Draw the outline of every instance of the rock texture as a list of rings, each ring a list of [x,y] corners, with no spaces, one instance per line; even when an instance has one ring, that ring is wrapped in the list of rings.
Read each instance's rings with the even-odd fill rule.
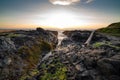
[[[56,35],[41,28],[37,28],[36,30],[28,31],[19,30],[19,31],[4,32],[0,33],[0,80],[25,80],[26,77],[28,77],[28,74],[32,73],[32,75],[35,75],[36,72],[34,72],[37,67],[37,66],[39,62],[42,58],[46,54],[51,50],[54,49],[57,44],[57,39]]]
[[[47,31],[41,28],[37,28],[37,30],[27,31],[15,31],[7,33],[4,33],[0,34],[0,80],[120,80],[120,38],[118,37],[114,37],[96,32],[95,33],[90,44],[91,45],[86,47],[82,45],[86,42],[86,41],[89,36],[91,32],[92,31],[65,31],[64,34],[67,35],[67,38],[63,39],[60,45],[56,46],[58,42],[57,35],[59,33],[57,33],[53,31]]]
[[[80,37],[84,36],[89,33],[88,32],[80,31],[71,31],[67,32],[63,32],[69,37],[63,40],[60,46],[59,46],[53,51],[51,56],[47,59],[42,62],[38,67],[38,70],[43,73],[41,73],[36,76],[36,78],[34,75],[34,78],[42,80],[48,79],[49,80],[119,80],[120,78],[120,74],[119,76],[120,70],[120,63],[120,46],[116,46],[116,44],[112,43],[112,37],[110,40],[106,35],[102,35],[98,33],[94,33],[96,34],[94,35],[91,43],[91,46],[86,47],[82,47]],[[75,38],[73,39],[72,40],[73,35],[78,35],[73,37]],[[119,44],[119,38],[117,38],[118,42],[117,44]],[[82,38],[81,38],[81,39],[85,40]],[[58,70],[61,69],[60,71]],[[58,74],[61,73],[63,74]],[[82,34],[84,35],[81,35]],[[77,40],[74,40],[75,39]],[[57,65],[58,64],[60,65]],[[50,76],[52,77],[49,77]]]

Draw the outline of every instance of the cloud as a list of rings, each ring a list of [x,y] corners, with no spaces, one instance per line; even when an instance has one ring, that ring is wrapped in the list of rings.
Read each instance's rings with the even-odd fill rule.
[[[88,0],[84,3],[90,3],[94,1],[95,0]]]
[[[70,5],[74,3],[80,2],[80,0],[49,0],[52,4],[57,5]]]

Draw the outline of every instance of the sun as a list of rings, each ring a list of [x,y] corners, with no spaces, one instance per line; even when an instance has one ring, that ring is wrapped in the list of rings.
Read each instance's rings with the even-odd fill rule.
[[[81,17],[81,20],[77,18],[79,17],[80,18],[79,16],[75,16],[77,15],[71,12],[63,11],[59,12],[61,11],[57,12],[54,12],[46,14],[43,16],[41,16],[45,19],[37,20],[35,22],[36,24],[40,23],[38,24],[45,26],[50,26],[52,28],[65,29],[73,27],[73,26],[77,26],[86,24],[86,20],[85,22]]]
[[[52,25],[57,27],[60,28],[64,28],[64,24],[68,23],[67,22],[66,18],[67,20],[66,15],[66,14],[61,13],[58,13],[50,15],[46,21],[48,25]],[[63,17],[64,17],[64,18],[63,19]]]
[[[59,27],[60,28],[64,28],[68,26],[69,24],[73,24],[73,23],[75,20],[73,15],[72,14],[64,13],[58,13],[58,14],[51,16],[50,20],[55,22],[55,25]]]
[[[47,24],[52,26],[56,26],[58,28],[63,29],[61,28],[66,28],[69,24],[73,24],[75,20],[75,16],[69,13],[65,12],[59,13],[61,12],[57,13],[54,13],[50,15],[49,16],[46,21]]]

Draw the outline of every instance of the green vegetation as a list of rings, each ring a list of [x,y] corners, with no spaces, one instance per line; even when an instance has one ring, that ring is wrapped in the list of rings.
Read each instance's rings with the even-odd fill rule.
[[[103,29],[99,29],[98,31],[104,33],[114,36],[119,36],[120,38],[120,29],[116,28],[101,28]]]
[[[108,27],[99,29],[98,32],[105,33],[113,36],[117,36],[120,37],[120,22],[116,23],[114,23],[109,25]]]
[[[53,63],[49,64],[49,66],[46,66],[46,64],[42,64],[43,73],[42,71],[43,74],[40,78],[40,80],[66,80],[66,74],[67,68],[65,67],[66,66],[61,63],[60,62],[57,58],[57,60],[54,59]]]
[[[93,47],[98,48],[103,45],[111,45],[111,43],[109,42],[97,42],[93,44]]]
[[[0,32],[0,36],[4,36],[8,35],[8,33]]]
[[[22,76],[21,76],[19,80],[26,80],[27,78],[31,78],[36,75],[40,73],[39,72],[37,69],[32,69],[34,70],[29,71],[29,73]]]
[[[48,43],[44,41],[42,41],[38,44],[35,44],[29,47],[27,46],[22,46],[18,51],[18,52],[22,58],[23,59],[24,59],[26,64],[27,63],[29,62],[29,64],[27,68],[28,70],[30,68],[30,69],[34,67],[38,62],[41,54],[44,50],[45,51],[50,52],[48,51],[52,50],[52,46]],[[28,68],[28,67],[29,67],[29,68]]]
[[[17,34],[11,33],[6,36],[10,38],[12,37],[14,37],[25,36],[22,34]]]
[[[25,75],[21,76],[19,80],[25,80],[26,78],[30,78],[30,76],[28,75]]]
[[[34,67],[36,67],[34,66],[38,63],[41,51],[40,47],[36,45],[30,47],[24,46],[22,46],[19,50],[18,52],[24,61],[25,63],[29,64],[26,68],[26,69],[30,69]]]
[[[43,41],[41,41],[40,47],[42,51],[49,51],[53,49],[53,45],[47,42]]]
[[[97,42],[93,44],[94,49],[95,48],[98,48],[105,45],[106,46],[113,47],[111,48],[118,49],[119,51],[120,47],[112,45],[111,43],[106,41],[107,42]]]
[[[29,46],[21,46],[23,47],[19,48],[18,53],[23,60],[26,65],[25,67],[24,65],[24,71],[22,77],[21,76],[20,80],[25,80],[25,78],[30,78],[32,76],[36,75],[36,74],[40,72],[37,70],[31,70],[33,71],[28,74],[28,72],[32,69],[36,68],[36,66],[38,63],[41,56],[41,53],[45,51],[48,51],[46,53],[50,51],[51,49],[52,51],[52,47],[51,44],[47,43],[49,42],[41,41],[42,42],[37,41],[39,42],[33,45],[28,47]]]
[[[39,73],[38,69],[33,69],[35,70],[31,70],[29,73],[30,76],[34,76],[38,74]]]
[[[118,23],[113,23],[108,26],[108,28],[119,28],[120,30],[120,22],[116,22]]]

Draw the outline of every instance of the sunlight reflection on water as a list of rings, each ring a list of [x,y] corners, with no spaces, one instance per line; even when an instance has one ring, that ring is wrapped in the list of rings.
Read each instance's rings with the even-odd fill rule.
[[[59,31],[58,34],[58,46],[59,46],[64,38],[67,38],[67,36],[63,34],[63,31]]]

